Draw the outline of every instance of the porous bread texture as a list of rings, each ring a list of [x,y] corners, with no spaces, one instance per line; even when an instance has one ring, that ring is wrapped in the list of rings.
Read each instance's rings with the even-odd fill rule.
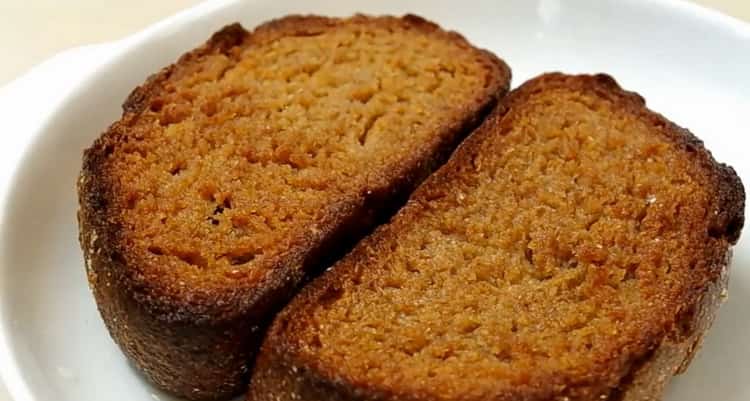
[[[322,212],[334,201],[365,189],[388,185],[381,180],[384,170],[407,161],[416,150],[441,139],[438,134],[466,111],[460,105],[474,99],[490,81],[485,56],[456,41],[437,40],[427,32],[392,21],[358,19],[311,35],[281,37],[268,43],[235,47],[228,52],[206,55],[201,61],[174,74],[129,128],[138,134],[110,157],[110,168],[119,176],[118,194],[127,201],[122,218],[134,247],[145,250],[159,273],[185,281],[185,285],[229,285],[239,279],[258,282],[269,269],[266,262],[288,249],[300,232],[314,231]],[[185,275],[185,270],[203,272]]]
[[[534,79],[504,99],[495,114],[460,147],[449,162],[426,181],[390,223],[359,244],[354,251],[301,293],[277,318],[265,342],[252,382],[250,401],[325,400],[657,400],[669,377],[686,366],[721,300],[730,245],[736,241],[743,223],[744,191],[733,169],[717,164],[694,137],[644,108],[641,97],[621,90],[609,76],[568,76],[553,74]]]
[[[136,89],[125,103],[123,116],[86,151],[79,187],[81,239],[90,282],[100,311],[113,338],[146,376],[164,389],[190,399],[220,399],[244,391],[248,369],[267,322],[303,282],[399,206],[418,183],[446,158],[464,136],[474,128],[509,87],[510,69],[494,55],[471,46],[464,38],[416,16],[331,18],[292,15],[263,25],[251,33],[234,24],[215,34],[206,45],[186,55]]]

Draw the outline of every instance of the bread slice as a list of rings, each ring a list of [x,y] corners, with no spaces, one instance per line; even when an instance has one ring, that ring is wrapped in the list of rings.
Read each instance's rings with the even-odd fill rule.
[[[409,192],[450,154],[463,137],[479,124],[509,87],[510,71],[502,61],[488,52],[474,48],[463,37],[413,15],[400,18],[357,16],[345,19],[293,16],[270,22],[249,33],[238,25],[229,26],[136,89],[125,102],[123,116],[85,152],[79,186],[81,243],[86,257],[89,280],[103,318],[115,341],[147,377],[164,389],[190,399],[220,399],[246,390],[248,363],[259,346],[263,326],[292,295],[301,282],[404,202]]]
[[[581,76],[550,74],[529,81],[502,100],[493,115],[460,146],[449,162],[424,182],[389,224],[379,228],[329,271],[308,286],[276,317],[263,346],[251,380],[249,401],[336,400],[619,400],[657,400],[670,377],[686,367],[726,292],[728,257],[743,225],[744,188],[732,168],[717,163],[692,134],[647,109],[641,96],[623,90],[607,75]]]

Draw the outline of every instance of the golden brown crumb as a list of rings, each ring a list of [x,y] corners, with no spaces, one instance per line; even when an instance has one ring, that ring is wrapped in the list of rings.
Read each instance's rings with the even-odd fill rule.
[[[230,54],[211,54],[199,65],[170,79],[166,91],[154,99],[130,129],[144,132],[137,140],[126,143],[124,151],[115,153],[111,169],[120,172],[119,191],[128,195],[128,206],[123,217],[135,246],[148,250],[167,275],[175,273],[187,281],[180,269],[216,270],[215,279],[220,281],[241,276],[262,277],[263,271],[255,267],[289,247],[290,233],[304,226],[313,230],[322,210],[334,199],[373,184],[369,175],[408,155],[433,137],[435,132],[456,117],[452,108],[485,85],[484,64],[466,61],[463,45],[448,41],[436,41],[424,32],[350,23],[343,27],[313,36],[287,36],[272,42],[238,48]]]
[[[508,89],[511,71],[500,59],[469,44],[464,38],[416,16],[372,17],[360,15],[346,19],[291,15],[262,25],[249,33],[236,23],[214,34],[205,45],[189,53],[136,88],[125,103],[123,115],[85,152],[81,179],[79,183],[81,242],[96,303],[114,340],[149,379],[170,392],[194,400],[227,398],[244,390],[250,364],[270,320],[307,278],[318,273],[402,204],[417,184],[448,158],[451,151],[479,123]]]
[[[264,401],[273,393],[288,401],[287,390],[307,394],[307,400],[332,399],[392,399],[495,400],[613,399],[628,389],[632,379],[662,344],[664,359],[655,359],[661,376],[674,374],[691,356],[718,305],[714,300],[724,285],[728,246],[736,240],[742,225],[744,194],[735,172],[714,162],[692,137],[644,108],[640,97],[623,91],[607,76],[568,76],[552,74],[531,81],[505,99],[495,114],[457,150],[450,162],[427,180],[389,225],[380,229],[297,297],[275,321],[254,376],[249,400]],[[646,381],[648,397],[659,397],[663,381]],[[298,366],[304,373],[296,375],[283,374],[283,366]]]

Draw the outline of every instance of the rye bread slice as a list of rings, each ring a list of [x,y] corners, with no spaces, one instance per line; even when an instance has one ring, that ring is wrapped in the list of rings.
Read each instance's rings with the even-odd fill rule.
[[[640,95],[622,90],[611,77],[548,74],[529,81],[502,100],[494,113],[459,148],[448,162],[422,184],[389,224],[379,228],[329,271],[309,285],[277,316],[263,345],[251,379],[249,401],[456,400],[465,401],[658,400],[669,379],[686,368],[725,295],[731,245],[737,241],[744,221],[744,188],[732,168],[716,162],[695,136],[646,108]]]
[[[167,391],[193,400],[226,398],[245,390],[250,362],[259,346],[264,326],[301,284],[397,208],[420,181],[445,160],[457,144],[483,119],[509,87],[510,71],[502,60],[469,44],[463,37],[418,17],[358,17],[342,19],[295,15],[272,21],[249,33],[237,24],[224,28],[198,49],[188,53],[135,89],[123,106],[123,115],[85,153],[78,189],[80,234],[90,285],[107,328],[120,348],[149,379]]]

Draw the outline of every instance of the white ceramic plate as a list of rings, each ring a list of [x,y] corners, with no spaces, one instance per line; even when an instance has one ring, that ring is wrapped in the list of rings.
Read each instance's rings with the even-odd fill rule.
[[[643,93],[651,107],[701,136],[718,160],[732,164],[746,183],[750,183],[747,130],[750,125],[750,27],[731,18],[674,0],[566,0],[444,1],[426,0],[407,3],[399,0],[313,1],[258,0],[245,2],[226,1],[204,4],[171,18],[125,40],[101,46],[82,48],[61,54],[0,91],[0,272],[0,373],[13,398],[18,401],[65,400],[133,400],[171,399],[145,383],[126,361],[110,339],[98,315],[87,286],[77,238],[75,181],[80,165],[81,152],[120,112],[119,106],[127,94],[149,74],[176,59],[179,54],[196,46],[224,24],[238,20],[248,27],[288,13],[350,14],[359,11],[370,13],[417,13],[461,32],[474,43],[498,53],[513,69],[515,86],[542,71],[609,72],[625,87]],[[745,239],[736,247],[729,302],[724,306],[704,348],[686,374],[676,379],[669,389],[666,401],[750,400],[750,314],[745,306],[750,304],[750,245]]]

